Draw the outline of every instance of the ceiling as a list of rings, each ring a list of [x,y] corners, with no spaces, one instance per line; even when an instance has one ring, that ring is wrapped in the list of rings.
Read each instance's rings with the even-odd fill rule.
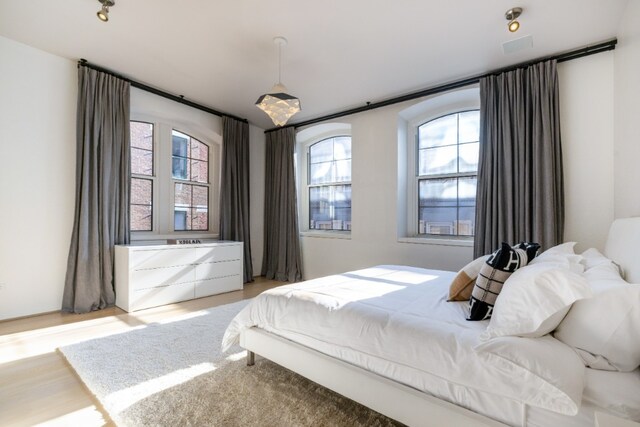
[[[285,36],[289,42],[283,49],[282,81],[294,95],[300,98],[303,110],[292,119],[292,123],[386,99],[524,61],[600,42],[615,37],[628,0],[459,0],[447,2],[440,0],[327,0],[314,2],[302,0],[243,0],[225,1],[199,0],[116,0],[107,24],[97,20],[96,13],[100,7],[98,0],[0,0],[0,35],[72,60],[82,58],[141,82],[213,108],[239,116],[262,128],[273,128],[272,123],[254,104],[258,96],[268,91],[277,79],[277,47],[272,43],[273,36]],[[533,36],[533,47],[506,55],[501,43],[527,35]],[[508,32],[504,12],[514,6],[522,6],[521,29],[514,34]]]

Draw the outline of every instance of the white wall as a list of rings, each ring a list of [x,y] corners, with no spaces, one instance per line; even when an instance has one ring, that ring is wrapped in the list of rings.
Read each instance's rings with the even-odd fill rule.
[[[640,1],[629,1],[618,34],[618,45],[615,51],[615,218],[634,216],[640,216],[640,167],[638,163],[640,159],[640,48]]]
[[[614,52],[606,52],[562,63],[559,67],[562,146],[565,171],[565,241],[577,241],[576,251],[594,247],[603,250],[609,227],[613,219],[614,199],[614,162],[613,158],[614,110]]]
[[[350,239],[331,238],[306,235],[301,237],[304,274],[306,279],[379,264],[401,264],[455,271],[472,259],[472,247],[413,243],[399,241],[398,224],[404,221],[396,202],[404,197],[398,187],[398,179],[406,172],[402,169],[406,163],[399,156],[405,156],[398,148],[398,138],[403,136],[398,127],[404,120],[398,116],[401,111],[422,101],[417,100],[338,119],[352,126],[352,230]],[[596,247],[602,248],[613,214],[613,54],[605,53],[558,65],[561,93],[561,125],[564,156],[566,208],[566,239],[580,242],[579,248]]]
[[[68,252],[74,216],[75,192],[75,172],[77,73],[76,62],[53,55],[0,36],[0,182],[0,320],[59,310],[61,306]],[[222,132],[220,118],[192,108],[137,89],[132,89],[132,115],[147,115],[168,118],[219,140]],[[259,274],[262,261],[264,182],[264,135],[262,130],[250,125],[251,151],[251,222],[254,274]]]
[[[74,62],[49,54],[0,36],[0,204],[0,320],[60,309],[72,226],[75,199],[75,118],[77,87],[76,66]]]

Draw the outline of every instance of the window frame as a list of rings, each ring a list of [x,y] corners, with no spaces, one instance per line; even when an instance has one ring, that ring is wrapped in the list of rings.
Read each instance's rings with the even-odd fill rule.
[[[406,155],[406,237],[400,237],[398,241],[411,243],[444,244],[458,246],[472,246],[474,236],[441,235],[431,234],[419,234],[419,182],[418,167],[419,127],[428,122],[451,114],[481,109],[478,88],[473,88],[442,94],[428,99],[414,108],[419,111],[406,121],[407,125],[406,142],[407,146]]]
[[[211,209],[212,205],[211,192],[212,194],[211,185],[211,151],[212,147],[205,142],[182,130],[178,129],[174,126],[172,129],[171,137],[171,164],[172,208],[172,215],[171,230],[176,233],[186,233],[190,235],[197,232],[204,233],[208,233],[212,229],[211,216]],[[207,166],[207,181],[205,182],[191,180],[189,176],[187,179],[177,178],[173,176],[173,132],[175,131],[207,146],[208,151]],[[207,190],[207,198],[208,202],[207,211],[207,229],[203,230],[175,230],[175,211],[176,206],[175,201],[175,189],[177,184],[182,184],[191,186],[192,200],[193,203],[193,187],[205,187]],[[187,163],[191,160],[198,160],[187,156]],[[194,208],[193,204],[189,208],[190,209]]]
[[[441,234],[420,233],[419,227],[420,209],[420,182],[424,181],[448,179],[470,178],[474,177],[477,179],[478,173],[477,169],[473,171],[424,175],[419,175],[419,171],[420,167],[419,162],[419,130],[423,125],[442,118],[456,114],[457,115],[468,112],[475,111],[479,111],[479,109],[464,109],[438,116],[431,119],[416,126],[415,131],[415,136],[416,140],[415,145],[415,181],[414,185],[417,192],[415,196],[417,201],[415,214],[416,216],[417,237],[436,238],[473,238],[473,235]],[[456,142],[457,158],[460,159],[460,145],[469,143],[467,142],[461,144],[459,140],[459,121],[457,122],[458,130],[458,137]],[[460,208],[459,199],[457,199],[456,209]]]
[[[304,130],[297,135],[296,153],[295,158],[298,188],[298,199],[299,231],[302,236],[346,239],[350,239],[353,228],[353,139],[351,132],[351,125],[343,123],[329,123],[312,127]],[[351,207],[351,230],[330,230],[310,229],[309,192],[311,187],[327,186],[328,185],[351,185],[352,192]],[[351,141],[352,156],[351,181],[327,184],[315,184],[311,185],[309,182],[309,158],[311,146],[319,142],[336,137],[349,137]],[[305,138],[305,132],[308,136]]]
[[[158,240],[190,238],[204,238],[217,239],[219,235],[219,205],[222,141],[222,136],[209,129],[201,129],[193,124],[169,118],[145,114],[131,114],[130,121],[150,123],[154,126],[153,145],[154,149],[153,154],[154,179],[152,191],[152,231],[131,231],[131,241]],[[172,178],[172,133],[173,129],[187,135],[206,145],[209,151],[208,170],[208,182],[204,183],[188,181]],[[197,185],[208,186],[208,230],[194,230],[174,231],[174,220],[175,182]],[[149,176],[140,176],[146,178]]]
[[[144,120],[138,120],[130,119],[129,122],[148,124],[152,126],[152,149],[150,150],[152,154],[152,166],[151,175],[137,174],[131,170],[129,179],[130,185],[130,193],[132,186],[131,184],[133,179],[142,179],[151,181],[151,230],[131,230],[131,233],[145,233],[147,234],[155,232],[156,226],[154,221],[155,217],[154,207],[156,198],[155,190],[157,186],[156,168],[156,128],[155,123]],[[130,217],[129,222],[129,226],[131,226],[131,210],[132,202],[130,194],[128,203],[129,205],[129,213]],[[130,157],[132,157],[132,150],[137,147],[129,146],[130,153]]]

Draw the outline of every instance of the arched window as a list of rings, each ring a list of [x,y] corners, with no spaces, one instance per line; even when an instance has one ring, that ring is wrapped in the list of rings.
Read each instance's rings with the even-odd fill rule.
[[[475,205],[479,144],[479,110],[471,110],[452,113],[429,121],[418,126],[416,150],[417,149],[416,175],[418,195],[418,235],[473,236],[475,227]]]
[[[333,136],[319,141],[309,146],[307,156],[307,178],[309,230],[351,230],[351,136]]]
[[[154,119],[148,121],[130,120],[131,155],[130,227],[134,240],[192,237],[214,237],[217,232],[217,207],[212,205],[217,200],[219,181],[220,144],[207,134],[180,124],[176,126],[163,119]],[[202,136],[195,137],[192,133]]]

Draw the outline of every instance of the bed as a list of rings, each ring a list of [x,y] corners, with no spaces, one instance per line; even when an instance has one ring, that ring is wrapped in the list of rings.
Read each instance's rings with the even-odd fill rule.
[[[493,352],[478,352],[481,336],[489,321],[466,322],[467,303],[446,301],[448,287],[456,273],[403,266],[377,266],[370,268],[275,288],[260,295],[232,321],[225,334],[223,346],[228,347],[236,342],[249,351],[248,364],[252,364],[256,354],[266,358],[406,425],[525,426],[576,426],[593,425],[595,412],[606,412],[640,421],[640,371],[612,372],[587,368],[571,348],[550,336],[496,341],[507,346],[516,355],[507,364]],[[640,271],[629,251],[640,238],[640,218],[616,220],[612,226],[605,253],[621,265],[630,281],[640,282]]]

